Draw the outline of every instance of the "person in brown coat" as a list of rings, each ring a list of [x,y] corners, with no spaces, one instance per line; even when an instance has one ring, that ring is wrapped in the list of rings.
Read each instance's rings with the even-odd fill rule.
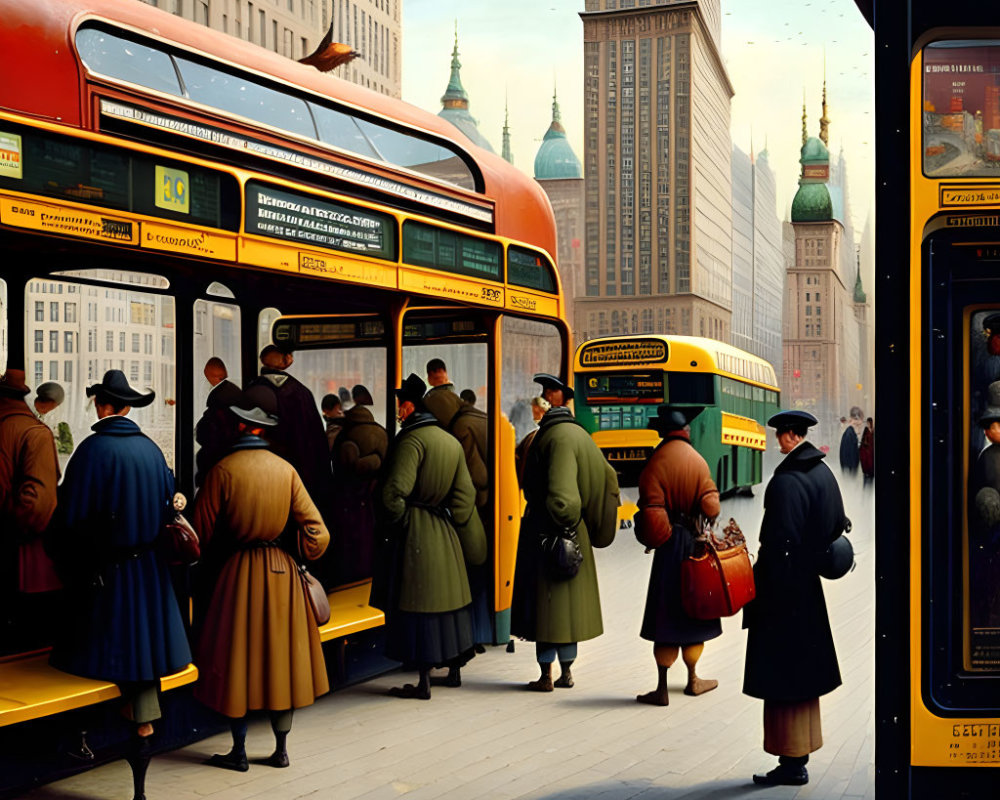
[[[204,556],[210,560],[220,552],[228,555],[222,566],[202,627],[196,661],[201,675],[193,693],[199,701],[231,719],[233,747],[228,754],[211,756],[207,764],[242,771],[249,769],[245,746],[248,710],[268,709],[276,741],[275,753],[260,762],[275,767],[288,767],[286,742],[294,708],[307,706],[330,689],[316,619],[304,591],[296,561],[285,549],[297,547],[303,559],[316,560],[326,548],[330,537],[317,509],[292,465],[270,451],[262,433],[277,423],[276,417],[262,410],[258,404],[267,402],[266,389],[248,389],[241,404],[230,408],[239,420],[240,437],[231,452],[209,472],[195,505],[193,523],[202,541]],[[292,518],[296,532],[279,546],[278,540]]]
[[[60,475],[55,444],[51,430],[35,416],[23,398],[30,392],[22,370],[8,369],[0,380],[0,533],[0,574],[6,597],[3,629],[0,633],[0,653],[10,653],[46,643],[48,624],[57,617],[47,615],[54,598],[51,592],[61,587],[52,563],[43,548],[41,538],[51,519],[57,504],[57,485]]]
[[[712,521],[721,510],[719,494],[706,462],[690,443],[689,423],[703,408],[661,406],[649,426],[659,432],[663,438],[640,475],[636,538],[648,548],[655,550],[640,637],[653,642],[658,673],[658,685],[653,691],[637,696],[637,702],[660,706],[668,706],[667,673],[681,651],[689,674],[685,694],[700,695],[717,687],[718,681],[697,677],[696,666],[706,641],[721,635],[721,621],[692,619],[683,609],[681,594],[681,565],[694,549],[694,523],[700,516]]]

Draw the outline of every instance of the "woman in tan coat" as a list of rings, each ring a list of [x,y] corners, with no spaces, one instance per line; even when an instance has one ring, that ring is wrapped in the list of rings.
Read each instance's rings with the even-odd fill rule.
[[[267,401],[251,388],[243,398],[248,410],[233,406],[230,410],[239,417],[239,437],[232,451],[209,472],[195,504],[194,525],[202,541],[205,560],[222,564],[204,619],[196,661],[201,675],[193,693],[204,704],[230,718],[234,744],[230,753],[209,758],[210,765],[241,771],[249,769],[245,746],[247,711],[263,709],[269,710],[276,741],[275,753],[260,762],[275,767],[288,767],[286,741],[294,708],[307,706],[330,689],[316,620],[305,594],[295,560],[277,541],[292,518],[297,529],[297,546],[303,558],[315,561],[326,549],[330,536],[317,509],[292,465],[269,451],[262,431],[276,424],[277,419],[257,406]],[[296,547],[296,543],[285,541],[284,547]]]

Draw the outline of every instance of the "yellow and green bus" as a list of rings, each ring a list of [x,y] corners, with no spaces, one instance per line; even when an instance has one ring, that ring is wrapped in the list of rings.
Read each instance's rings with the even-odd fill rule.
[[[778,410],[780,395],[773,366],[765,360],[730,345],[703,337],[648,335],[597,338],[581,344],[575,355],[575,417],[589,432],[618,474],[621,487],[635,487],[642,468],[661,439],[658,433],[647,426],[661,404],[705,407],[691,423],[691,441],[708,463],[720,491],[725,495],[747,490],[762,481],[762,454],[766,446],[765,420]]]

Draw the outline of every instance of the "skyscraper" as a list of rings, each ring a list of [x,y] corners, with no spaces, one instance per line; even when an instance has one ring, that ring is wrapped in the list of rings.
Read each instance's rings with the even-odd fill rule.
[[[729,342],[732,310],[732,221],[729,123],[732,88],[719,53],[721,16],[719,0],[654,0],[638,8],[633,0],[587,0],[583,14],[585,73],[585,191],[586,213],[583,285],[576,290],[579,338],[639,332],[663,332],[703,335]]]

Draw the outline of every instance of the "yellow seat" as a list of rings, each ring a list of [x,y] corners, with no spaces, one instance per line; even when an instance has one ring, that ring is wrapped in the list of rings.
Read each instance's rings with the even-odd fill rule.
[[[320,639],[324,642],[383,625],[385,621],[384,613],[368,604],[370,593],[371,581],[369,580],[332,591],[328,595],[331,611],[330,621],[320,627]]]
[[[102,702],[120,696],[119,686],[110,682],[79,677],[61,671],[49,665],[47,653],[0,662],[0,727],[35,719]],[[166,691],[196,681],[198,673],[194,665],[189,664],[184,670],[161,679],[161,690]]]

